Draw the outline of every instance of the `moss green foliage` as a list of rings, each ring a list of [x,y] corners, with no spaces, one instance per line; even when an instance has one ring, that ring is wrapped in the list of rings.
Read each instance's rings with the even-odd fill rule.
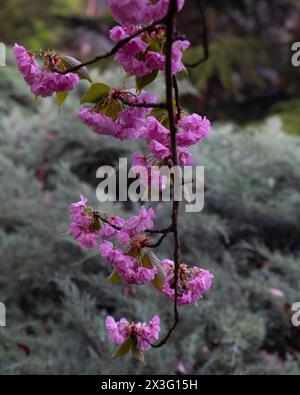
[[[300,99],[295,99],[288,101],[284,102],[280,102],[274,105],[272,109],[274,113],[280,114],[281,118],[283,122],[285,131],[290,134],[300,136]]]
[[[63,28],[57,19],[58,16],[70,15],[77,15],[84,10],[84,2],[81,0],[50,0],[46,1],[32,0],[29,2],[25,0],[1,0],[0,25],[0,36],[2,41],[8,44],[13,44],[15,40],[20,40],[31,49],[39,50],[41,46],[45,47],[50,46],[57,42],[58,36],[65,32]]]
[[[181,224],[183,262],[208,268],[215,276],[214,286],[198,307],[190,306],[182,309],[180,326],[165,348],[148,351],[145,364],[140,364],[129,357],[121,360],[110,359],[113,349],[102,325],[107,314],[147,320],[158,312],[162,319],[162,332],[166,331],[172,321],[172,304],[161,302],[161,296],[151,287],[126,287],[108,284],[106,280],[111,270],[95,251],[85,251],[79,248],[68,235],[68,203],[77,201],[79,193],[84,193],[95,206],[96,169],[102,164],[115,164],[120,156],[129,155],[137,148],[137,142],[129,145],[94,135],[73,116],[79,102],[69,97],[59,117],[54,98],[35,103],[24,89],[24,84],[13,68],[1,70],[0,85],[9,93],[7,102],[1,95],[0,142],[0,260],[1,264],[0,299],[7,307],[7,327],[0,330],[0,372],[8,374],[135,374],[176,373],[176,364],[182,362],[190,374],[300,374],[300,345],[298,332],[291,325],[290,305],[299,300],[299,266],[300,214],[299,187],[300,183],[299,140],[282,132],[280,118],[273,118],[259,127],[242,129],[231,125],[216,126],[210,137],[195,150],[198,162],[206,166],[206,203],[204,212],[192,215],[183,213]],[[138,208],[130,204],[124,205],[106,204],[107,211],[125,216]],[[160,226],[168,221],[168,207],[156,207]],[[170,255],[171,245],[168,240],[158,253],[161,259]],[[269,288],[281,289],[283,297],[273,296]]]
[[[190,69],[190,74],[197,87],[201,90],[206,86],[210,79],[216,78],[221,86],[228,95],[233,95],[236,99],[240,95],[241,81],[246,85],[261,88],[264,86],[263,80],[256,71],[260,67],[266,67],[271,65],[271,60],[270,55],[272,47],[258,38],[253,36],[245,37],[240,37],[232,35],[226,35],[216,39],[210,43],[210,54],[208,60],[198,68]],[[203,49],[201,45],[191,48],[186,55],[186,61],[192,63],[203,57]]]

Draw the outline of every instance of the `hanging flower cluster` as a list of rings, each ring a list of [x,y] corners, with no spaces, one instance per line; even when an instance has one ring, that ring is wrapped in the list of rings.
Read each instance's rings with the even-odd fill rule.
[[[165,64],[164,44],[165,42],[165,32],[163,27],[159,27],[150,32],[143,33],[133,39],[121,49],[120,49],[115,57],[115,61],[121,65],[127,73],[139,77],[143,77],[152,73],[164,70]],[[178,40],[173,44],[172,65],[172,69],[173,75],[185,69],[182,61],[183,52],[190,46],[189,41],[185,40]],[[110,38],[117,43],[123,39],[129,37],[138,30],[138,26],[127,25],[123,27],[121,26],[114,27],[110,32]]]
[[[112,316],[108,316],[105,323],[109,335],[112,342],[117,345],[122,346],[116,351],[117,356],[121,356],[128,352],[130,349],[138,359],[143,360],[142,352],[150,349],[152,344],[159,338],[160,326],[160,318],[155,315],[149,323],[129,323],[126,318],[121,318],[120,322],[116,322]]]
[[[156,97],[146,92],[142,92],[137,96],[119,89],[114,89],[110,90],[108,86],[107,89],[97,103],[91,107],[83,107],[78,114],[79,118],[97,134],[111,136],[123,140],[130,140],[140,138],[145,133],[146,117],[151,111],[151,109],[139,107],[130,107],[130,104],[141,103],[156,103]],[[128,105],[124,105],[125,99]],[[90,100],[87,96],[87,101]]]
[[[162,19],[167,13],[169,4],[169,0],[159,0],[155,1],[149,0],[108,0],[111,10],[116,21],[124,25],[128,24],[133,25],[146,24],[154,20]],[[185,0],[178,0],[178,10],[180,11],[184,5]]]
[[[36,96],[48,97],[53,95],[53,93],[62,92],[67,92],[73,90],[79,82],[79,76],[73,73],[69,73],[65,75],[59,73],[53,70],[59,69],[59,68],[62,63],[62,59],[54,52],[41,52],[41,56],[44,62],[44,67],[43,69],[39,66],[33,53],[28,51],[23,47],[15,43],[13,50],[19,71],[22,73],[24,79],[31,89],[32,93]]]
[[[71,226],[70,232],[76,241],[84,248],[99,248],[100,255],[112,265],[113,271],[109,278],[112,283],[123,283],[129,285],[141,285],[150,283],[169,299],[174,300],[175,293],[174,280],[174,261],[164,259],[159,266],[148,248],[151,239],[147,233],[153,229],[155,213],[152,208],[147,210],[143,205],[138,214],[130,217],[126,220],[117,216],[108,217],[90,207],[86,198],[81,195],[81,200],[70,205]],[[112,340],[115,344],[122,345],[128,342],[137,349],[144,351],[149,349],[152,342],[157,339],[159,330],[159,317],[154,318],[149,325],[143,324],[130,324],[124,317],[117,325],[112,318],[108,317],[106,325]],[[178,299],[178,305],[195,304],[202,298],[204,293],[211,287],[213,276],[209,271],[196,267],[190,268],[182,263],[178,274],[179,280],[177,285]],[[136,341],[131,336],[137,336]],[[152,328],[156,328],[154,333]]]
[[[107,57],[115,54],[115,60],[131,76],[136,78],[136,91],[112,87],[102,83],[95,83],[90,79],[87,69],[75,59],[52,51],[39,51],[36,55],[16,43],[13,50],[18,68],[34,95],[45,97],[57,94],[58,104],[62,105],[69,92],[75,88],[81,79],[89,80],[91,86],[81,100],[82,106],[77,115],[95,134],[111,136],[123,140],[142,139],[150,152],[145,155],[135,152],[132,159],[133,170],[140,178],[140,182],[148,187],[163,190],[166,186],[167,180],[160,169],[164,166],[172,167],[174,156],[174,139],[176,146],[179,166],[189,166],[194,162],[189,148],[203,139],[208,135],[211,125],[208,119],[197,114],[188,115],[178,105],[173,108],[177,131],[176,136],[171,125],[172,104],[159,103],[155,96],[145,91],[145,87],[154,81],[159,71],[165,71],[167,63],[171,78],[184,69],[182,58],[184,52],[191,44],[187,41],[173,37],[172,51],[167,52],[168,33],[167,18],[171,0],[107,0],[116,21],[121,24],[110,30],[110,37],[116,44],[116,50],[110,52]],[[160,231],[154,230],[155,211],[142,206],[138,214],[125,219],[115,216],[110,216],[89,206],[86,198],[81,196],[80,201],[70,205],[70,233],[74,239],[82,248],[91,249],[97,248],[100,254],[111,266],[110,282],[141,286],[145,284],[152,284],[167,300],[176,301],[176,305],[196,304],[211,287],[213,276],[209,271],[196,267],[189,268],[186,264],[177,261],[178,273],[175,263],[170,260],[160,261],[150,249],[158,245],[151,239],[161,233],[161,241],[169,233],[174,232],[175,223],[165,230]],[[149,323],[133,323],[124,318],[117,322],[111,317],[106,318],[106,327],[112,342],[119,346],[115,356],[121,356],[130,351],[139,361],[143,359],[143,351],[148,350],[159,337],[160,327],[160,318],[155,315]],[[177,12],[184,6],[185,0],[177,0]],[[42,62],[43,66],[38,65],[37,56]],[[166,62],[166,53],[172,58]]]
[[[178,274],[179,278],[177,289],[178,293],[178,298],[177,300],[179,305],[194,304],[198,302],[198,300],[202,298],[204,293],[209,290],[212,284],[213,275],[209,271],[196,267],[190,268],[190,270],[186,264],[181,264],[179,270]],[[174,282],[174,262],[170,260],[163,260],[162,263],[166,272],[166,279],[162,291],[169,299],[174,300],[175,295]]]

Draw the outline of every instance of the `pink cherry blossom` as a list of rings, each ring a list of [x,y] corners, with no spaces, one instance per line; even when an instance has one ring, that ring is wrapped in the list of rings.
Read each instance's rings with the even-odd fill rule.
[[[146,351],[150,349],[152,344],[159,338],[160,326],[160,318],[155,315],[149,323],[131,323],[125,318],[121,318],[120,322],[116,322],[112,316],[108,316],[105,322],[107,331],[112,342],[120,346],[128,340],[131,335],[133,339],[135,339],[137,347],[141,351]]]
[[[162,174],[158,166],[153,166],[150,159],[139,153],[134,153],[133,156],[132,169],[133,173],[139,177],[141,185],[142,185],[150,189],[154,189],[160,191],[165,190],[167,183],[167,177]]]
[[[185,147],[178,147],[178,157],[179,165],[183,167],[186,166],[191,166],[193,163],[193,157],[190,151]]]
[[[109,0],[108,2],[114,17],[119,23],[124,24],[130,24],[135,25],[148,23],[152,20],[160,19],[167,14],[169,4],[169,0],[159,0],[154,3],[153,1],[149,0]],[[178,0],[178,10],[180,11],[184,5],[185,0]]]
[[[180,120],[178,124],[180,130],[177,134],[177,141],[180,146],[190,146],[196,144],[207,136],[211,128],[211,124],[209,120],[205,117],[201,117],[201,116],[197,114],[193,114],[189,116],[183,116]]]
[[[112,225],[107,224],[103,227],[100,233],[101,233],[101,237],[107,239],[117,236],[120,230],[116,229],[117,228],[123,229],[121,228],[125,225],[125,220],[117,216],[112,216],[108,218],[107,217],[108,222],[116,227],[110,226]]]
[[[15,43],[13,50],[17,65],[19,70],[23,76],[25,81],[31,88],[32,93],[37,96],[47,97],[52,95],[56,92],[64,92],[73,90],[79,82],[79,78],[77,74],[71,73],[64,75],[57,72],[52,72],[48,70],[42,70],[37,63],[33,54],[34,53],[29,52],[23,47]]]
[[[130,229],[134,229],[139,232],[145,231],[145,230],[154,228],[153,227],[153,218],[155,217],[155,213],[153,209],[151,208],[150,207],[147,211],[144,206],[142,206],[138,215],[133,217],[129,218],[126,224],[126,226]]]
[[[126,341],[130,334],[129,323],[125,318],[121,318],[120,322],[116,322],[113,317],[109,316],[108,316],[105,321],[106,327],[107,330],[112,342],[115,344],[120,345],[124,343]]]
[[[144,268],[141,263],[138,259],[128,255],[119,249],[115,247],[111,242],[105,240],[100,246],[99,252],[101,256],[106,258],[108,262],[112,264],[117,273],[121,276],[125,283],[131,285],[133,284],[138,285],[142,285],[149,282],[153,280],[157,272],[157,268]]]
[[[178,40],[173,44],[172,51],[172,74],[176,74],[186,69],[182,62],[182,58],[183,54],[184,51],[189,48],[190,44],[191,43],[187,40],[181,41],[183,40]]]
[[[71,219],[72,222],[81,223],[85,223],[87,218],[88,220],[89,218],[88,214],[85,211],[87,207],[88,200],[82,195],[80,197],[80,201],[71,204],[69,208]]]
[[[170,151],[168,147],[167,147],[155,140],[154,141],[153,139],[149,145],[150,152],[151,151],[159,161],[162,161],[170,155]]]
[[[100,240],[100,232],[94,228],[93,224],[94,218],[87,205],[88,201],[85,197],[81,196],[81,200],[79,202],[71,204],[69,209],[71,218],[70,233],[73,237],[79,244],[83,248],[89,248],[87,249],[95,248],[98,244]]]
[[[144,39],[144,35],[139,35],[131,40],[125,45],[119,49],[115,57],[115,61],[121,65],[127,73],[140,77],[148,75],[155,71],[163,71],[165,67],[165,55],[151,48],[151,41]],[[183,52],[189,47],[190,43],[186,40],[177,40],[172,47],[172,67],[173,75],[183,70],[184,68],[182,61]],[[118,42],[124,38],[128,37],[138,29],[138,27],[116,26],[110,32],[110,36],[113,41]]]
[[[75,223],[71,223],[70,228],[70,233],[83,249],[84,248],[90,249],[95,248],[98,244],[100,239],[100,235],[99,232],[89,229],[89,227],[83,226],[85,225]]]
[[[202,298],[204,293],[209,290],[212,284],[213,275],[209,271],[196,267],[189,269],[185,264],[181,264],[179,269],[178,290],[178,305],[192,304],[196,303],[200,299]],[[163,288],[163,292],[169,299],[173,300],[175,295],[174,284],[174,262],[170,260],[163,260],[162,263],[166,271],[167,277],[164,284]]]
[[[166,145],[170,144],[170,131],[161,124],[155,117],[151,116],[147,119],[147,139],[151,141],[151,140],[155,140],[162,144],[166,146]]]
[[[97,134],[111,136],[123,140],[132,140],[141,137],[144,132],[146,121],[145,117],[151,112],[152,109],[136,107],[129,107],[119,112],[116,120],[114,120],[110,117],[102,113],[97,112],[96,110],[88,107],[82,107],[78,113],[78,117]],[[156,96],[143,92],[137,97],[131,97],[128,102],[135,103],[139,103],[156,102]]]

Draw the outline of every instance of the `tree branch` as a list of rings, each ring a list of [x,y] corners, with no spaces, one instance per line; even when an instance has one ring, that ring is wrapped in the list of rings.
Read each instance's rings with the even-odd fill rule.
[[[104,54],[96,56],[96,57],[88,61],[79,64],[69,68],[61,72],[61,74],[66,74],[78,71],[79,70],[84,67],[88,66],[97,62],[108,58],[114,55],[123,47],[127,44],[133,39],[143,33],[149,31],[155,27],[156,26],[164,23],[166,18],[162,18],[162,19],[155,21],[149,25],[138,30],[136,32],[129,36],[121,40],[115,44],[111,50]]]
[[[174,80],[172,72],[172,54],[174,26],[174,19],[178,9],[178,5],[177,0],[170,0],[168,12],[166,18],[165,27],[166,25],[166,48],[165,52],[166,60],[165,72],[166,88],[166,99],[171,135],[171,149],[173,165],[178,166],[178,161],[177,142],[176,137],[177,129],[174,115],[173,100],[173,86]],[[178,228],[179,201],[176,200],[176,192],[174,187],[173,192],[172,200],[173,198],[172,221],[172,231],[174,239],[174,251],[173,255],[174,259],[174,286],[175,290],[174,301],[174,322],[173,324],[163,339],[157,344],[150,344],[154,348],[159,348],[165,345],[179,322],[178,301],[178,287],[180,259],[180,244]]]
[[[204,4],[204,0],[197,0],[199,1],[200,9],[202,24],[202,42],[204,53],[203,57],[201,57],[198,61],[191,63],[186,63],[185,66],[191,68],[197,67],[198,66],[209,58],[209,48],[208,31],[206,17]]]

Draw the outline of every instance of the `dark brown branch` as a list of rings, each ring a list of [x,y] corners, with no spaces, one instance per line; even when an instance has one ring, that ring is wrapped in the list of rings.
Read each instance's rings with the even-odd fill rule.
[[[162,229],[146,230],[147,233],[154,234],[160,234],[164,233],[170,229],[172,225],[172,223],[169,227]]]
[[[132,39],[145,32],[150,31],[156,26],[164,23],[166,18],[162,18],[162,19],[155,21],[149,25],[138,30],[136,32],[129,36],[121,40],[115,44],[111,50],[104,54],[96,56],[96,57],[88,61],[79,64],[69,68],[60,73],[65,74],[78,71],[79,70],[84,67],[88,66],[97,62],[108,58],[114,55],[123,47],[131,41]]]
[[[124,97],[119,96],[118,99],[124,104],[130,107],[147,108],[157,108],[166,109],[167,107],[165,103],[144,103],[146,102],[140,103],[130,102],[123,98]]]
[[[174,19],[178,9],[177,0],[170,0],[170,2],[165,24],[166,28],[166,49],[165,53],[166,59],[165,73],[166,85],[166,101],[170,126],[171,140],[171,149],[173,165],[178,166],[178,157],[176,136],[177,130],[174,114],[173,101],[173,85],[174,81],[172,73],[172,51],[174,27]],[[174,187],[173,189],[173,198],[172,221],[172,231],[174,239],[174,252],[173,256],[174,260],[174,286],[175,290],[174,301],[174,322],[164,338],[156,345],[152,344],[152,348],[159,348],[165,345],[179,322],[178,301],[178,287],[180,259],[180,245],[178,227],[179,201],[176,200],[176,192]]]
[[[173,223],[172,223],[169,228],[165,229],[162,233],[161,237],[159,238],[157,242],[153,243],[149,243],[148,242],[147,247],[151,248],[155,248],[159,247],[167,236],[169,234],[173,231]]]
[[[185,66],[191,68],[197,67],[198,66],[204,62],[209,58],[209,49],[208,30],[206,17],[204,4],[204,0],[197,0],[199,1],[201,17],[202,25],[202,44],[204,52],[203,56],[197,61],[192,63],[186,63]]]
[[[113,224],[106,218],[102,216],[101,215],[99,212],[96,212],[96,213],[102,222],[110,226],[116,230],[121,231],[123,228],[119,226]],[[171,226],[172,228],[172,223],[168,228],[162,229],[153,229],[145,230],[146,233],[155,234],[164,234],[170,231]]]
[[[182,109],[180,105],[179,96],[179,89],[177,79],[175,75],[173,77],[173,82],[175,97],[176,106],[177,110],[176,120],[177,122],[179,121],[181,117]]]

